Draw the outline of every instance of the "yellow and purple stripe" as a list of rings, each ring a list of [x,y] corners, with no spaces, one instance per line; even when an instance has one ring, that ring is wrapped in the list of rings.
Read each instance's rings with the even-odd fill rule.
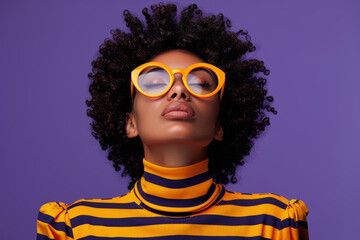
[[[42,206],[38,218],[38,240],[129,240],[134,239],[157,240],[203,240],[207,239],[216,240],[264,240],[277,239],[308,240],[308,234],[306,218],[308,210],[305,204],[300,200],[293,200],[289,201],[283,197],[273,194],[249,194],[232,192],[225,189],[222,185],[214,183],[208,171],[208,159],[196,164],[180,168],[165,168],[144,161],[145,171],[143,178],[137,182],[133,190],[124,196],[107,199],[82,199],[70,205],[52,202]]]

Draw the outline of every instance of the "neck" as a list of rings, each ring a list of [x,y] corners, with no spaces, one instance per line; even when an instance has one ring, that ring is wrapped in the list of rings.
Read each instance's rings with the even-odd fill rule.
[[[143,159],[144,167],[144,175],[135,185],[133,191],[139,200],[142,207],[158,214],[172,216],[188,216],[205,210],[217,203],[221,200],[225,190],[221,185],[214,182],[208,170],[208,164],[209,160],[205,159],[197,163],[191,165],[180,167],[165,167],[154,164]]]
[[[171,143],[173,144],[164,144],[148,145],[144,145],[144,151],[145,159],[149,162],[160,166],[167,167],[181,167],[191,165],[199,162],[203,160],[207,157],[207,147],[181,144]]]

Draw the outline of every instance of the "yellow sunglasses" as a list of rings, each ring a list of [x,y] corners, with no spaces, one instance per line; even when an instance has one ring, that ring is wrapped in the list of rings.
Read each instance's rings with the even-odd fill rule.
[[[220,95],[220,101],[221,101],[223,94],[225,82],[225,73],[220,69],[213,65],[206,63],[197,63],[190,66],[185,69],[180,69],[178,68],[172,69],[166,65],[158,62],[149,62],[139,66],[131,72],[131,98],[133,98],[134,85],[139,92],[148,97],[159,97],[165,95],[171,88],[174,82],[174,74],[181,74],[182,76],[183,83],[187,90],[193,95],[200,98],[205,98],[213,96],[221,90]]]

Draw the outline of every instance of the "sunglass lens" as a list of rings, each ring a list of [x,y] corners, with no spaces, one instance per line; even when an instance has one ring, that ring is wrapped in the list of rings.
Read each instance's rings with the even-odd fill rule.
[[[155,95],[159,94],[165,91],[167,88],[169,84],[170,80],[169,74],[163,69],[158,67],[148,67],[143,70],[140,74],[138,78],[138,82],[140,87],[144,92],[148,94]]]
[[[218,80],[217,76],[212,70],[205,68],[195,68],[195,69],[191,71],[188,75],[187,79],[187,83],[190,89],[196,93],[202,95],[206,95],[211,93],[217,88],[218,84]]]

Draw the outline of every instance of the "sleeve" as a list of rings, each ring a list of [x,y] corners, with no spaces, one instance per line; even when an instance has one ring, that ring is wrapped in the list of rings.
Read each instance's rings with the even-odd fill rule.
[[[41,206],[38,217],[37,222],[37,240],[51,240],[49,239],[56,240],[74,240],[72,229],[69,216],[67,209],[67,205],[65,203],[57,202],[50,202]]]
[[[303,201],[299,200],[293,200],[289,201],[288,205],[281,220],[279,239],[282,240],[309,240],[307,221],[306,217],[307,217],[309,211],[307,207]]]

